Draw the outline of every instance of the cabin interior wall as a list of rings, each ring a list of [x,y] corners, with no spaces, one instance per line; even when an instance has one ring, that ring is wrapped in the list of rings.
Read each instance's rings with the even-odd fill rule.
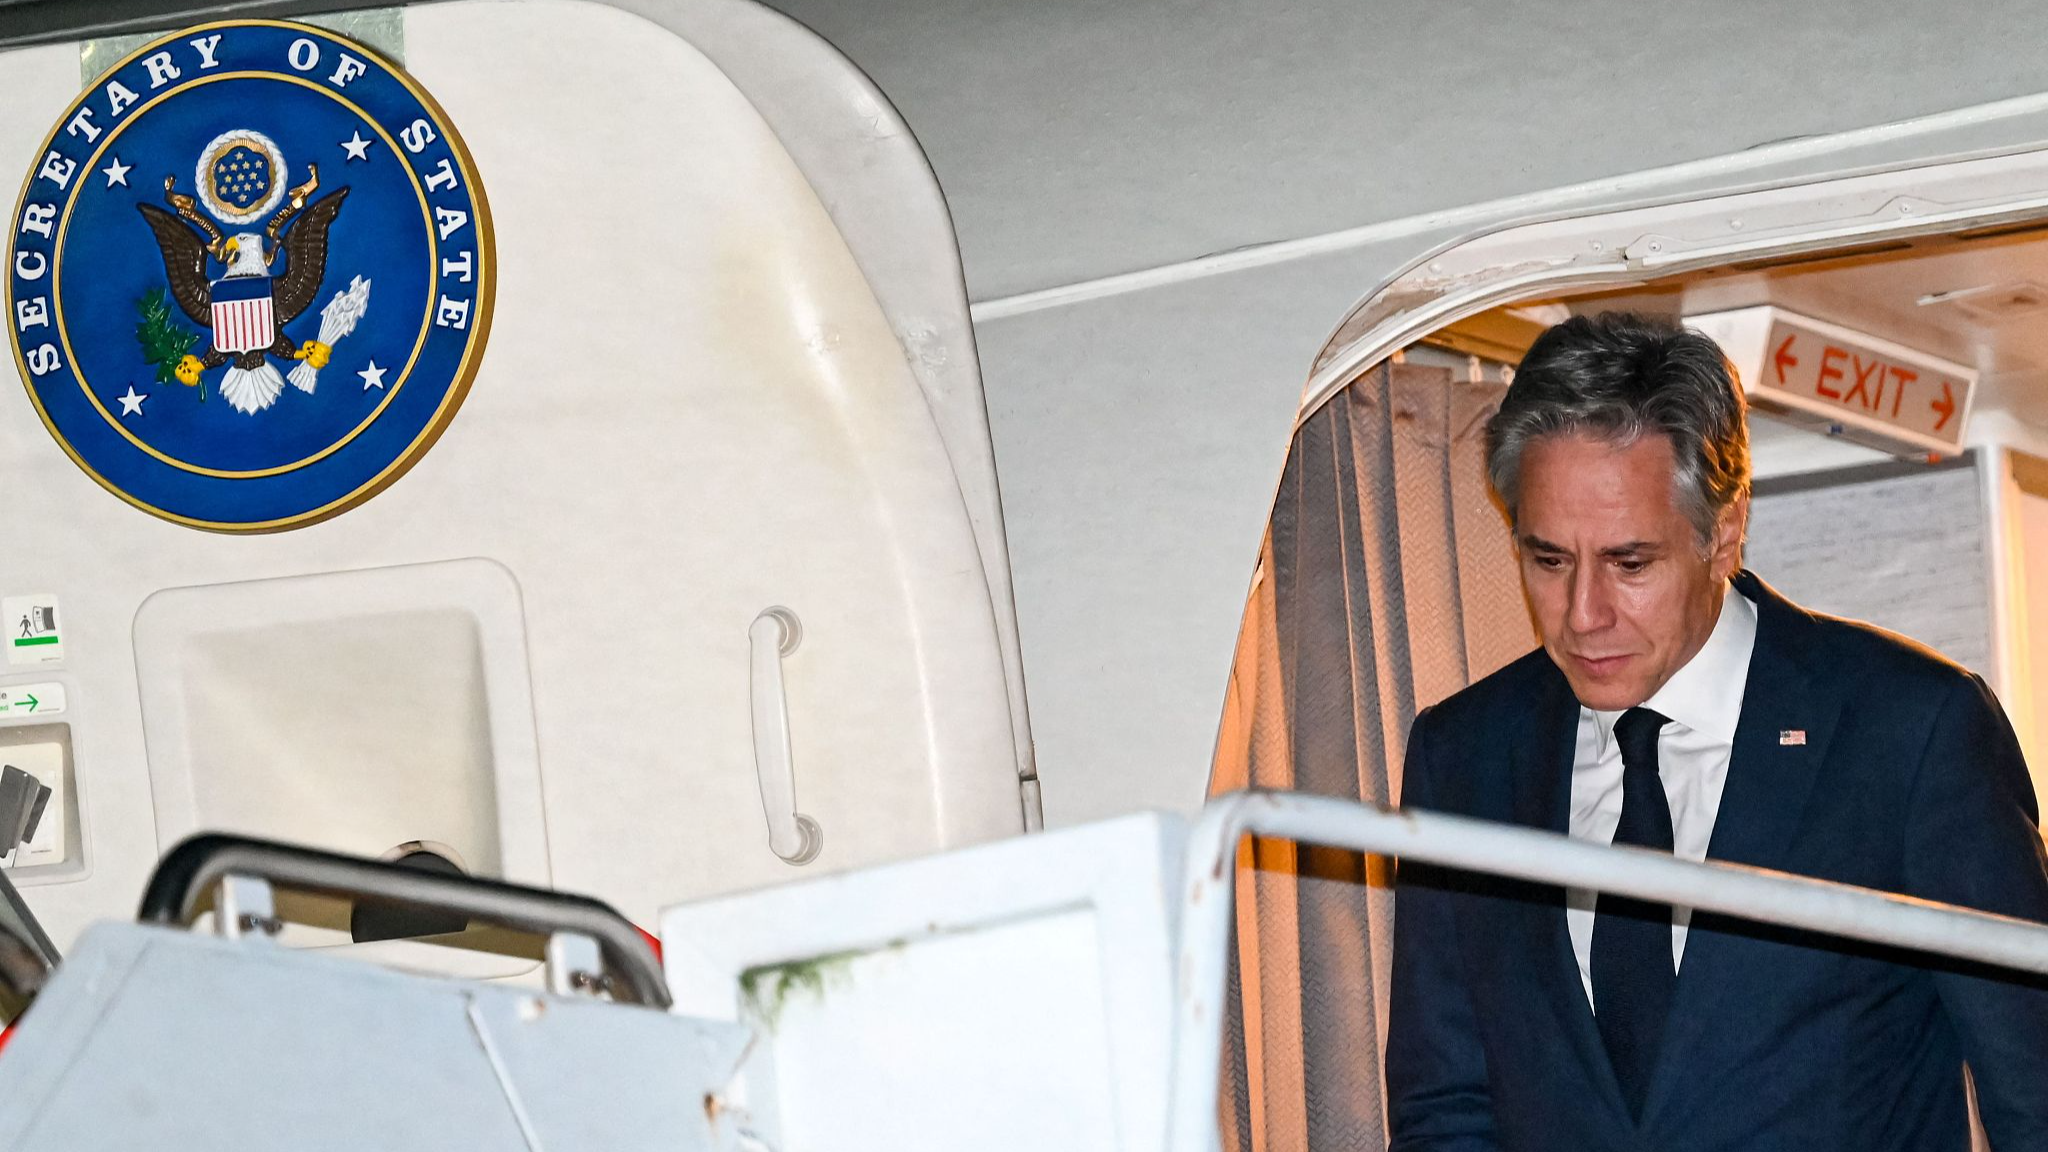
[[[2042,626],[2048,619],[2048,515],[2048,472],[2040,463],[2048,458],[2048,429],[2018,421],[2005,412],[1992,412],[1977,418],[1978,435],[1986,447],[1982,463],[1987,521],[1992,527],[1989,558],[1994,622],[1995,687],[2020,740],[2036,784],[2037,799],[2048,811],[2048,630]]]
[[[2048,656],[2048,497],[2022,491],[2016,501],[2015,516],[2020,530],[2018,544],[2021,553],[2022,599],[2028,609],[2019,625],[2029,668]],[[2048,676],[2030,676],[2025,708],[2029,720],[2048,714]],[[2030,765],[2038,765],[2044,757],[2038,723],[2029,723],[2022,735]],[[2037,767],[2037,791],[2042,779]]]

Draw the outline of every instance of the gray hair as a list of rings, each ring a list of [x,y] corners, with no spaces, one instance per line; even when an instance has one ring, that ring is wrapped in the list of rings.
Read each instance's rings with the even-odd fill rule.
[[[1512,525],[1518,524],[1520,468],[1528,444],[1549,435],[1584,433],[1625,447],[1650,432],[1668,436],[1674,449],[1676,500],[1705,546],[1722,512],[1749,490],[1751,480],[1744,396],[1724,355],[1711,339],[1670,322],[1638,314],[1620,312],[1566,319],[1540,336],[1525,355],[1500,406],[1485,428],[1488,477]]]

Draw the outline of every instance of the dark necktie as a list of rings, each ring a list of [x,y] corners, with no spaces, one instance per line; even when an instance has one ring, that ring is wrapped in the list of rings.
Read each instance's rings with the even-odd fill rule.
[[[1602,894],[1597,902],[1590,963],[1596,1022],[1631,1116],[1639,1121],[1676,985],[1670,907]],[[1657,740],[1668,718],[1640,706],[1623,713],[1614,728],[1624,764],[1622,810],[1612,843],[1671,852],[1674,845],[1672,818],[1658,770]]]

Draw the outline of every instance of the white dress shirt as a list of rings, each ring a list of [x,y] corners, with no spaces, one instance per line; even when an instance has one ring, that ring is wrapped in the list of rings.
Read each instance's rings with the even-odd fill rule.
[[[1642,705],[1670,719],[1658,740],[1659,773],[1671,811],[1675,856],[1696,862],[1705,859],[1723,794],[1755,639],[1755,606],[1730,585],[1714,628],[1703,647]],[[1569,835],[1605,845],[1613,840],[1623,805],[1623,762],[1612,730],[1622,712],[1596,711],[1581,706],[1571,781]],[[1588,890],[1567,890],[1567,928],[1588,1001],[1592,1000],[1591,955],[1596,895]],[[1681,963],[1691,909],[1674,908],[1673,947],[1674,967]]]

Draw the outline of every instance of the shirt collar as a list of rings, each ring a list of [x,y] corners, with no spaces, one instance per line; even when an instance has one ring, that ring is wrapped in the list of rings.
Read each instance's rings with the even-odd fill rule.
[[[1720,743],[1732,745],[1739,722],[1749,663],[1754,647],[1757,624],[1755,606],[1731,584],[1726,589],[1718,620],[1703,647],[1642,705],[1687,728],[1705,734]],[[1594,711],[1603,755],[1620,711]]]

